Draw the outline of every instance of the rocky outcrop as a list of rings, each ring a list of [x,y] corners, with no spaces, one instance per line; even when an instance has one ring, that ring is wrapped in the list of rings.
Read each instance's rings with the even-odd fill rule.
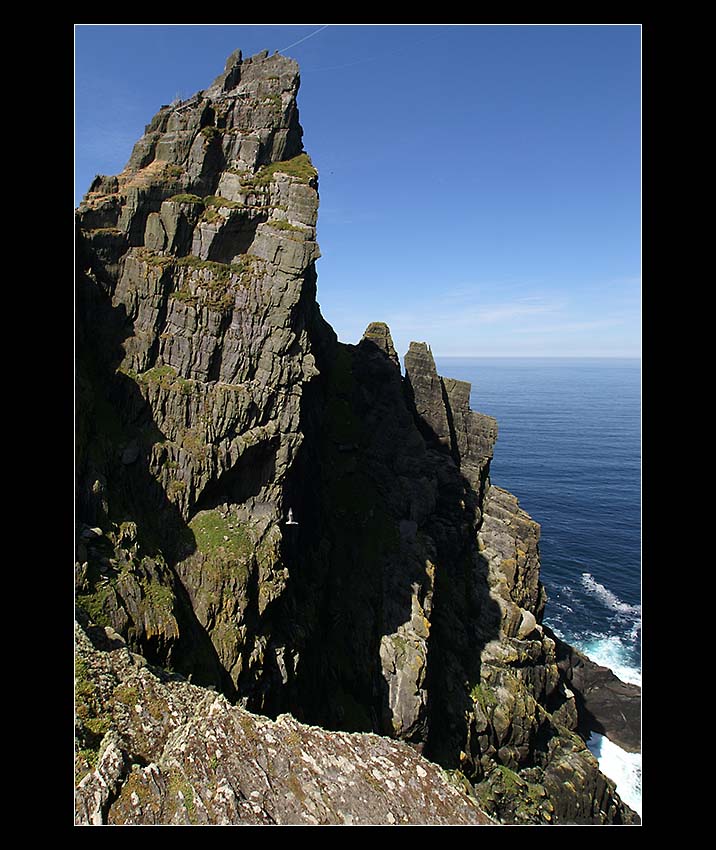
[[[78,636],[79,822],[149,823],[482,822],[474,802],[449,789],[438,764],[500,823],[617,823],[634,821],[584,745],[575,667],[560,666],[559,644],[541,624],[546,599],[539,577],[539,528],[510,494],[490,484],[489,469],[498,428],[494,419],[470,410],[470,384],[439,376],[428,344],[411,342],[403,374],[387,325],[373,322],[357,345],[340,344],[316,304],[318,176],[302,146],[297,107],[298,66],[280,55],[243,58],[236,52],[212,86],[186,101],[161,107],[119,176],[96,178],[77,212],[77,615],[96,640],[93,650]]]
[[[84,732],[91,726],[108,728],[97,751],[85,749],[80,752],[75,802],[77,825],[328,825],[491,824],[476,802],[438,766],[422,758],[408,745],[373,735],[329,732],[300,723],[287,714],[272,721],[231,705],[225,697],[148,666],[145,659],[130,652],[115,632],[78,624],[76,637],[79,704]]]
[[[315,290],[317,176],[302,146],[295,98],[299,83],[297,64],[283,57],[262,55],[244,60],[236,53],[214,85],[189,100],[161,108],[136,146],[124,171],[115,178],[97,177],[79,210],[78,339],[79,427],[78,498],[83,519],[104,529],[118,569],[103,575],[94,558],[80,558],[78,593],[86,607],[130,639],[137,650],[158,658],[151,644],[159,636],[164,661],[234,694],[241,676],[262,667],[266,648],[259,623],[286,586],[287,572],[281,556],[284,485],[303,438],[301,398],[305,386],[317,375],[313,348],[321,333]],[[141,588],[152,583],[165,589],[165,608],[177,622],[147,623],[153,601]],[[118,540],[126,507],[137,530],[131,559]],[[154,580],[158,567],[147,565],[167,558],[170,576]],[[204,635],[201,670],[196,670],[196,631]]]
[[[621,681],[612,671],[596,663],[546,629],[555,642],[558,666],[565,680],[574,691],[578,709],[578,731],[586,738],[592,731],[604,735],[624,750],[638,753],[641,749],[641,689],[634,684]]]
[[[492,485],[487,493],[482,524],[478,534],[479,555],[487,573],[490,593],[499,606],[500,625],[497,637],[487,643],[481,653],[480,680],[472,689],[473,712],[462,770],[476,781],[475,787],[487,811],[499,818],[514,823],[636,823],[639,818],[618,799],[613,783],[601,774],[597,763],[578,733],[582,729],[581,708],[572,682],[561,672],[556,638],[541,624],[546,598],[539,577],[539,526],[520,508],[514,496]]]

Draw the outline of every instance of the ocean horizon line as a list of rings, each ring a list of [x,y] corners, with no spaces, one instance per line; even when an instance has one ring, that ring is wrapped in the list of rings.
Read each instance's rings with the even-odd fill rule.
[[[444,360],[449,359],[472,359],[495,360],[634,360],[641,361],[641,355],[529,355],[525,354],[517,355],[492,355],[470,354],[441,354],[432,350],[433,357]]]

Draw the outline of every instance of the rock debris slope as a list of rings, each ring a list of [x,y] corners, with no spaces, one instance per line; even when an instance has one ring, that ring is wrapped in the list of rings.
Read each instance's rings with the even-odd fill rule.
[[[546,599],[539,577],[539,526],[488,475],[498,423],[469,408],[470,384],[438,376],[429,346],[412,342],[402,371],[386,324],[372,323],[358,345],[340,344],[316,303],[318,178],[302,142],[297,108],[298,66],[291,59],[265,53],[244,60],[237,51],[208,90],[159,110],[119,176],[96,178],[77,212],[77,723],[77,823],[635,823],[578,734],[585,726],[575,670],[541,622]]]

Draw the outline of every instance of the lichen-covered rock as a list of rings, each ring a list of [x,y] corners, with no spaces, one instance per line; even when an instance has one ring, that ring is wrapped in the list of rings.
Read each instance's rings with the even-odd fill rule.
[[[527,638],[541,621],[546,601],[546,594],[539,578],[539,526],[519,506],[516,498],[512,494],[492,485],[488,490],[484,502],[483,519],[478,538],[478,544],[482,558],[487,562],[491,591],[502,611],[502,629],[507,637]]]
[[[307,726],[284,714],[273,721],[231,705],[223,696],[148,667],[142,658],[132,654],[116,638],[112,641],[95,626],[86,632],[78,626],[76,642],[83,694],[100,689],[107,725],[92,764],[86,764],[76,788],[76,823],[89,825],[292,824],[388,824],[487,824],[491,822],[472,798],[456,787],[438,766],[424,760],[409,746],[373,735],[337,733]],[[105,650],[93,645],[89,635]]]

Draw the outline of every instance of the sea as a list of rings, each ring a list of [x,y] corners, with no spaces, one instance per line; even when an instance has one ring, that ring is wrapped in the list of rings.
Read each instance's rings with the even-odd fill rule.
[[[475,358],[435,357],[440,375],[471,382],[471,408],[498,419],[498,437],[490,470],[490,482],[515,494],[522,508],[540,525],[541,578],[549,596],[543,620],[556,634],[626,682],[641,685],[641,359],[604,358]],[[605,774],[615,781],[621,798],[641,815],[641,754],[627,753],[604,736],[593,734],[587,743]]]

